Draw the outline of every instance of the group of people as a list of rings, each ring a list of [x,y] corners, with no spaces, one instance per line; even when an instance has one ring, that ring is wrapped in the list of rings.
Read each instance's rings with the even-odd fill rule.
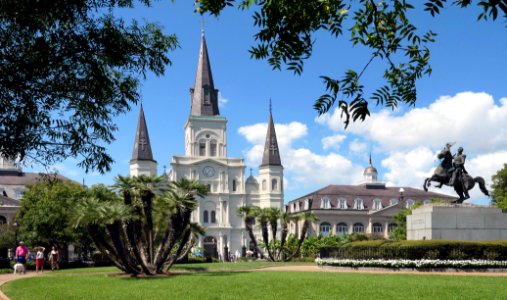
[[[29,254],[30,252],[28,248],[24,243],[25,242],[20,241],[18,246],[15,252],[15,257],[16,261],[26,267],[26,264],[29,258]],[[38,246],[33,249],[36,251],[35,259],[36,271],[37,274],[39,271],[43,272],[44,268],[45,251],[45,247]],[[50,263],[52,270],[59,269],[59,259],[60,259],[58,250],[54,245],[51,250],[48,254],[48,259]]]

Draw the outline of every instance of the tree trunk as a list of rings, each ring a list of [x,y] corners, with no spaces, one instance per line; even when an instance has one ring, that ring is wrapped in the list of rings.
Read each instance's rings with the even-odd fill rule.
[[[97,246],[102,253],[106,254],[109,260],[117,267],[123,271],[127,273],[127,270],[123,264],[119,260],[118,255],[115,250],[113,246],[109,244],[109,243],[104,237],[104,233],[100,231],[96,224],[91,224],[87,226],[87,229],[96,246]]]
[[[267,227],[268,227],[268,222],[264,221],[261,221],[261,228],[263,240],[264,243],[267,251],[268,252],[268,256],[271,261],[275,261],[273,257],[272,253],[269,246],[269,231]]]
[[[140,273],[140,271],[137,267],[136,263],[132,261],[132,257],[129,255],[128,251],[125,247],[124,243],[122,240],[122,223],[119,221],[115,221],[114,223],[106,226],[109,232],[112,241],[119,259],[121,263],[125,265],[125,268],[128,273],[136,275]]]
[[[287,259],[287,261],[289,261],[298,254],[299,254],[302,244],[306,236],[307,231],[310,223],[309,221],[305,220],[303,224],[301,235],[301,236],[298,242],[298,246],[295,252],[290,255]]]

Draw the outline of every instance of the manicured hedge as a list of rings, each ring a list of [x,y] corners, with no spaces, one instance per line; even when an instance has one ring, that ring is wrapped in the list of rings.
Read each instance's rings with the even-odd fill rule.
[[[320,257],[325,258],[329,257],[349,259],[412,259],[410,260],[425,259],[456,260],[469,259],[507,260],[507,241],[447,241],[443,240],[435,241],[388,241],[376,240],[374,241],[364,241],[347,243],[337,248],[322,248],[320,252]]]

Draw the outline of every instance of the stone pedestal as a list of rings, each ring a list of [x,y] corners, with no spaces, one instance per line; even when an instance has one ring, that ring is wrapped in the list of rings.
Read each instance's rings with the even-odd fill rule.
[[[507,240],[507,214],[502,213],[500,209],[493,207],[465,205],[425,205],[414,210],[411,215],[407,216],[407,240]]]

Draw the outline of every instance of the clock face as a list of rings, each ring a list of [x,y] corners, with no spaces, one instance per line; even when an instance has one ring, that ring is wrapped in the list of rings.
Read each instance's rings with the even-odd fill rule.
[[[208,177],[210,177],[214,176],[215,172],[214,168],[210,166],[205,166],[203,170],[203,174]]]

